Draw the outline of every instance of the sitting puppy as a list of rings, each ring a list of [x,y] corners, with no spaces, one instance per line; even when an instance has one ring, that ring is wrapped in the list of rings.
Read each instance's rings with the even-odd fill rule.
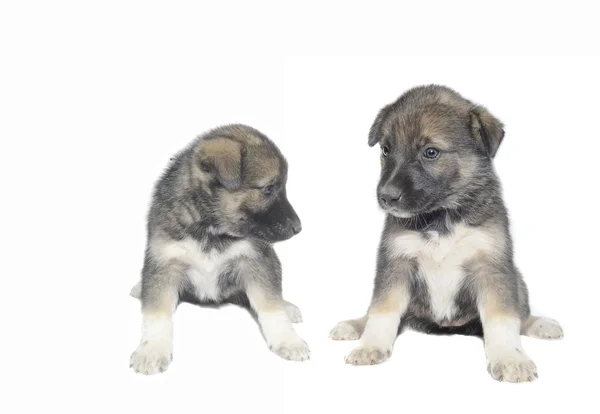
[[[142,298],[143,332],[139,346],[131,357],[130,363],[135,372],[153,374],[166,370],[172,359],[173,314],[180,300],[187,298],[200,302],[233,302],[250,306],[255,313],[269,348],[280,357],[291,360],[309,359],[309,350],[305,342],[297,335],[291,323],[301,321],[300,310],[282,298],[281,265],[271,244],[290,238],[301,231],[301,222],[286,196],[287,163],[275,144],[259,131],[245,125],[230,125],[215,129],[198,138],[172,160],[170,165],[156,185],[148,218],[147,246],[141,282],[132,289],[132,296]]]
[[[522,349],[520,335],[551,339],[562,338],[563,332],[557,321],[531,315],[528,300],[528,290],[514,262],[507,212],[503,203],[499,181],[491,163],[504,136],[503,125],[484,108],[472,103],[446,87],[432,85],[412,89],[381,110],[370,131],[368,143],[381,145],[381,176],[377,191],[379,204],[387,214],[380,244],[372,300],[366,316],[360,319],[341,322],[332,330],[331,337],[337,340],[360,339],[360,345],[348,355],[345,362],[356,365],[377,364],[389,357],[401,324],[427,332],[483,335],[489,371],[494,379],[512,382],[530,381],[537,377],[536,367]]]

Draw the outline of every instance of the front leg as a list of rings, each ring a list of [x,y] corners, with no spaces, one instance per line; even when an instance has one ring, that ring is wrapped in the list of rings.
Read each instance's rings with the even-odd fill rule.
[[[356,365],[372,365],[381,363],[391,356],[392,348],[398,334],[400,321],[406,310],[409,302],[409,292],[405,283],[396,282],[390,285],[376,289],[372,302],[367,315],[367,319],[365,327],[361,337],[359,346],[352,351],[345,359],[345,363]]]
[[[148,375],[162,372],[167,369],[172,360],[173,340],[173,317],[179,298],[178,294],[179,284],[180,265],[176,263],[170,263],[160,266],[147,262],[144,268],[141,294],[143,323],[142,336],[139,345],[130,357],[130,365],[136,372]]]
[[[522,320],[519,314],[516,298],[518,294],[511,286],[515,286],[511,281],[513,275],[502,273],[480,276],[478,298],[478,305],[484,333],[484,340],[488,369],[493,378],[500,381],[515,382],[524,382],[533,381],[537,376],[536,366],[523,350],[520,336]]]
[[[310,352],[306,342],[295,332],[289,314],[289,303],[282,299],[281,284],[277,274],[267,269],[263,269],[251,275],[246,285],[246,291],[251,307],[255,311],[263,334],[270,350],[284,359],[298,361],[308,360]]]

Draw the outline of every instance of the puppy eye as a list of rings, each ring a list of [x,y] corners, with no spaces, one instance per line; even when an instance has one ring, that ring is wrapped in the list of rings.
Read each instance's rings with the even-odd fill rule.
[[[382,146],[382,153],[384,157],[387,157],[388,156],[390,151],[388,146],[384,146],[386,145]]]
[[[270,186],[263,187],[263,193],[267,196],[271,195],[273,192],[275,188],[274,185],[268,185]]]
[[[430,147],[430,148],[425,149],[424,153],[423,154],[425,158],[430,159],[434,159],[438,157],[440,153],[440,152],[438,149]]]

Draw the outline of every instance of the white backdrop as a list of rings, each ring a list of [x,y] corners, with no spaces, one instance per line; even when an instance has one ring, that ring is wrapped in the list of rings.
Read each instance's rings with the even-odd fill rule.
[[[383,9],[374,5],[364,14],[355,9],[319,8],[312,26],[309,11],[288,5],[274,6],[255,19],[250,6],[223,6],[223,10],[172,4],[169,8],[118,3],[114,6],[20,2],[20,6],[2,4],[0,27],[2,51],[0,106],[3,261],[1,294],[2,412],[28,412],[57,409],[67,412],[104,412],[114,410],[149,413],[181,410],[272,413],[412,411],[511,412],[576,409],[592,404],[598,373],[596,314],[598,283],[597,158],[600,148],[597,128],[600,62],[597,57],[541,57],[548,49],[569,55],[590,51],[589,14],[550,9],[555,18],[565,17],[564,31],[581,35],[588,43],[563,39],[538,43],[549,23],[544,19],[534,24],[520,13],[515,25],[533,34],[523,39],[513,29],[483,38],[458,25],[457,32],[445,32],[436,13],[437,36],[427,27],[406,34],[406,25],[418,29],[413,8]],[[566,331],[564,341],[552,342],[523,338],[524,348],[537,364],[540,378],[532,384],[500,384],[487,374],[482,342],[475,338],[429,336],[408,332],[399,337],[391,360],[378,367],[346,367],[344,357],[356,343],[329,341],[328,332],[338,320],[361,316],[368,306],[383,215],[377,208],[378,149],[367,146],[367,132],[379,109],[412,86],[434,82],[446,85],[488,108],[506,124],[506,136],[496,160],[512,222],[517,261],[530,288],[533,310],[558,320]],[[141,317],[138,303],[127,295],[139,278],[145,242],[145,217],[153,183],[171,156],[204,130],[229,122],[247,123],[268,134],[280,147],[290,162],[288,196],[303,221],[302,234],[276,246],[284,267],[284,296],[302,309],[305,322],[296,328],[312,349],[311,362],[285,362],[268,351],[255,323],[245,311],[231,306],[217,310],[181,305],[175,317],[174,360],[166,374],[150,377],[135,374],[127,365],[139,339]],[[396,45],[398,54],[419,49],[419,38],[425,44],[448,44],[461,53],[488,54],[487,41],[523,56],[450,56],[447,48],[437,56],[367,56],[385,48],[381,44]],[[379,35],[398,24],[398,37]],[[504,18],[512,15],[502,10],[487,10]],[[352,50],[355,57],[332,56]],[[341,10],[352,16],[337,22]],[[454,45],[447,36],[459,33]],[[487,23],[472,19],[482,29]]]

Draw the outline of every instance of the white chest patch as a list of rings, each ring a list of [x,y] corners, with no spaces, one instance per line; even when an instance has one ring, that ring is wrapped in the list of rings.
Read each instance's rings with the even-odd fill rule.
[[[498,235],[496,231],[458,224],[450,235],[440,236],[438,232],[429,232],[427,237],[423,237],[420,233],[413,231],[405,231],[390,241],[390,253],[417,260],[419,270],[418,275],[427,285],[430,298],[431,310],[435,319],[439,322],[452,319],[456,311],[454,302],[465,276],[462,265],[479,253],[499,251],[504,243],[503,237]]]
[[[214,250],[207,252],[203,251],[200,244],[193,239],[189,238],[181,241],[171,241],[164,243],[153,243],[152,248],[154,254],[164,260],[175,259],[179,260],[189,265],[187,272],[188,279],[194,287],[198,298],[207,300],[214,299],[218,299],[220,294],[218,286],[218,281],[219,277],[228,264],[234,259],[242,257],[253,257],[256,253],[252,245],[247,241],[241,241],[233,243],[229,247],[222,251]]]

